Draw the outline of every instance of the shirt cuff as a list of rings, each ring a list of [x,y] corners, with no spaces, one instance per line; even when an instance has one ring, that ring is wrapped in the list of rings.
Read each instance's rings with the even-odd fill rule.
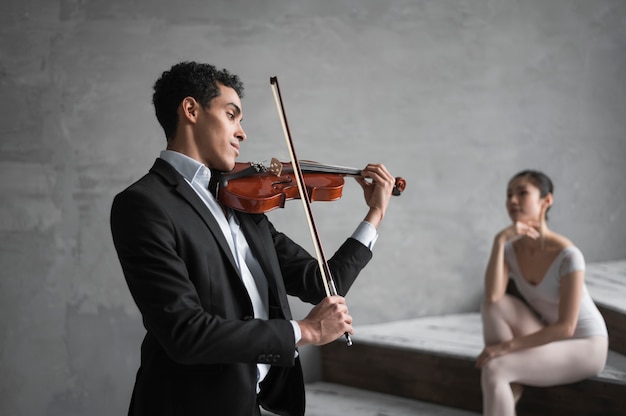
[[[300,327],[299,326],[295,320],[290,320],[291,324],[292,324],[294,333],[294,338],[295,340],[294,345],[295,345],[300,341],[302,336]]]
[[[362,221],[352,235],[352,239],[353,238],[360,242],[371,250],[373,247],[378,237],[377,229],[370,223],[366,221]]]

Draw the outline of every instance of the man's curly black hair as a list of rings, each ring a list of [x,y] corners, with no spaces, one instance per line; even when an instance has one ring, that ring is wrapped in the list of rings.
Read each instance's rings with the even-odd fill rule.
[[[220,94],[218,84],[234,89],[241,99],[243,95],[243,84],[239,77],[224,69],[218,70],[215,66],[191,61],[183,61],[173,66],[162,74],[153,87],[153,102],[157,119],[162,127],[168,140],[174,137],[178,122],[177,108],[185,97],[193,97],[203,107],[208,108],[212,99]]]

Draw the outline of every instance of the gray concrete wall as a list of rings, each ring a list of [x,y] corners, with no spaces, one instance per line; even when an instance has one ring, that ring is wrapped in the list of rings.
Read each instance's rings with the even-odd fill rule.
[[[359,168],[371,161],[381,162],[408,182],[406,193],[392,202],[375,249],[375,257],[349,295],[348,302],[356,325],[428,315],[477,310],[480,299],[482,276],[493,233],[507,224],[504,202],[506,180],[521,168],[541,168],[556,182],[555,204],[551,212],[552,227],[574,239],[590,261],[626,258],[626,110],[626,3],[622,0],[446,0],[239,1],[4,0],[0,7],[0,244],[0,415],[124,415],[137,365],[142,328],[140,318],[125,285],[111,241],[108,222],[112,196],[145,173],[165,143],[150,104],[152,84],[161,72],[179,60],[205,60],[239,73],[247,85],[244,109],[248,141],[243,148],[241,161],[287,157],[269,80],[278,75],[299,157]],[[333,251],[366,213],[358,185],[349,179],[340,202],[313,204],[327,253]],[[310,242],[299,204],[270,214],[275,223],[309,248]],[[319,377],[315,349],[303,351],[308,379]],[[294,301],[295,315],[302,316],[310,309]]]

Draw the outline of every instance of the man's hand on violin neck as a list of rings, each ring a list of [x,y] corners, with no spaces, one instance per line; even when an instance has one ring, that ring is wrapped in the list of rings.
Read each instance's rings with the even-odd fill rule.
[[[330,296],[323,299],[319,304],[315,306],[303,320],[297,321],[302,333],[302,337],[296,346],[311,345],[324,345],[337,339],[345,333],[353,334],[352,318],[348,313],[348,309],[344,298],[340,296]]]
[[[391,175],[384,165],[380,164],[368,164],[361,172],[362,177],[356,177],[356,179],[363,189],[366,204],[371,208],[364,220],[369,222],[377,228],[384,217],[386,210],[392,195],[392,191],[395,184],[395,177]]]

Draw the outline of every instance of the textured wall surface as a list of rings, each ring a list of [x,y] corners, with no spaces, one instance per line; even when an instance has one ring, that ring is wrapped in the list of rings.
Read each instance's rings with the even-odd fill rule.
[[[278,76],[299,158],[359,168],[370,162],[381,162],[409,183],[405,194],[394,200],[380,231],[374,258],[347,298],[356,325],[436,314],[477,310],[480,299],[482,275],[493,234],[508,223],[504,208],[505,184],[511,175],[524,168],[538,168],[551,175],[556,185],[555,204],[551,212],[551,227],[571,237],[590,261],[626,258],[626,3],[622,0],[390,0],[290,1],[199,0],[174,2],[161,0],[4,0],[0,6],[0,360],[0,414],[7,416],[124,415],[138,362],[139,343],[143,333],[140,317],[128,292],[111,241],[108,220],[112,197],[147,171],[165,142],[150,105],[152,84],[162,71],[180,60],[203,60],[239,73],[246,84],[244,125],[248,135],[240,160],[262,161],[287,155],[269,83],[270,76]],[[313,204],[317,223],[328,255],[349,235],[366,211],[358,185],[349,179],[340,202]],[[270,214],[277,227],[286,230],[306,247],[311,246],[300,204]],[[303,350],[308,379],[317,377],[316,350]],[[310,307],[293,300],[296,316],[304,316]]]

